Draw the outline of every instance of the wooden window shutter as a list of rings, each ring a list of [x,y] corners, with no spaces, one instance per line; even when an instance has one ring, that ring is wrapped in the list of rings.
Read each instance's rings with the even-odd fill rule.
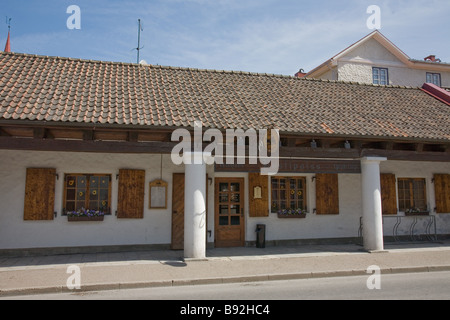
[[[145,176],[145,170],[137,170],[121,169],[119,172],[118,201],[117,218],[139,219],[143,219],[144,207]]]
[[[249,217],[268,217],[269,213],[268,185],[268,176],[262,175],[259,173],[249,173]]]
[[[339,201],[338,174],[316,174],[316,214],[320,215],[323,214],[339,214]]]
[[[55,187],[56,169],[36,168],[28,168],[26,174],[25,200],[24,205],[24,220],[36,221],[39,220],[54,220]]]
[[[382,204],[382,215],[396,215],[398,210],[397,205],[397,198],[396,179],[394,174],[381,174],[380,179],[381,190]]]
[[[450,213],[450,174],[435,174],[434,177],[435,196],[436,202],[436,213]]]

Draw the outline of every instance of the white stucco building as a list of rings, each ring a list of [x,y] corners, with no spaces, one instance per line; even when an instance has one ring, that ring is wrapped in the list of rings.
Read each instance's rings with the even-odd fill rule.
[[[92,61],[9,53],[0,53],[0,201],[0,254],[24,254],[42,252],[76,252],[160,248],[184,251],[186,257],[203,258],[207,246],[255,246],[257,225],[264,224],[267,244],[280,244],[322,242],[362,242],[366,250],[383,250],[385,240],[409,239],[433,240],[449,237],[450,231],[450,100],[445,94],[439,98],[424,89],[330,81],[243,72],[231,72]],[[279,129],[280,141],[270,145],[278,150],[279,167],[275,175],[269,176],[260,174],[261,164],[244,163],[207,164],[200,161],[211,139],[192,147],[197,162],[175,164],[170,154],[180,142],[171,135],[177,129],[184,129],[194,136],[199,121],[203,127],[202,135],[211,128],[225,134],[226,130]],[[83,208],[102,213],[100,217],[71,217]],[[242,142],[248,154],[250,139],[246,136]],[[259,134],[258,143],[267,143],[267,137]]]
[[[450,89],[450,63],[446,63],[431,55],[421,60],[413,60],[377,30],[353,44],[319,66],[308,72],[304,77],[308,78],[347,81],[351,81],[369,84],[409,86],[414,87],[421,87],[424,83],[429,82],[441,87]]]

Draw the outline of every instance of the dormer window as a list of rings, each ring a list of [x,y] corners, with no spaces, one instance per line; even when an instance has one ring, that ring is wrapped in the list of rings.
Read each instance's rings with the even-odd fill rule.
[[[440,73],[426,73],[426,82],[429,83],[435,84],[435,85],[440,87],[441,85],[441,77]]]
[[[373,84],[380,85],[387,85],[389,84],[388,73],[388,69],[386,68],[382,68],[374,67],[373,70]]]

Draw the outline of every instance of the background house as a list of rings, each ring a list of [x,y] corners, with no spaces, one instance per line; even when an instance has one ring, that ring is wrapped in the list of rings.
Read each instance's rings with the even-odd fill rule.
[[[425,83],[432,83],[443,88],[450,89],[450,63],[446,63],[432,55],[420,60],[412,59],[382,34],[378,31],[375,31],[353,44],[319,66],[305,74],[300,72],[298,76],[308,78],[358,82],[367,84],[386,85],[394,85],[420,87]]]

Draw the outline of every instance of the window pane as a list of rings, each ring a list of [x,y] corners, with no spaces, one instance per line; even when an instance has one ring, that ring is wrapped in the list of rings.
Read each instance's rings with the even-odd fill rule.
[[[77,191],[77,200],[85,200],[85,189],[78,188]]]
[[[235,202],[239,203],[240,201],[240,193],[234,193],[232,194],[231,195],[231,202]]]
[[[434,74],[433,77],[433,82],[435,85],[440,86],[440,75],[438,74]]]
[[[99,208],[98,201],[90,201],[89,206],[89,210],[97,210],[95,211],[99,210]]]
[[[65,207],[66,211],[75,211],[75,202],[73,201],[69,201],[65,203],[67,204],[66,205]]]
[[[239,190],[240,188],[240,184],[238,183],[231,183],[230,186],[231,191],[235,191],[237,192],[241,190]]]
[[[67,189],[66,194],[66,201],[74,201],[75,199],[75,189]]]
[[[109,200],[109,190],[107,189],[100,189],[100,193],[99,200],[107,200],[105,201]]]
[[[80,188],[85,188],[86,186],[86,176],[78,176],[77,179],[77,187]]]
[[[100,181],[100,188],[109,188],[109,176],[103,176],[99,177]]]
[[[91,176],[89,180],[90,182],[89,181],[90,185],[90,188],[95,189],[93,188],[98,188],[99,184],[99,177],[95,176]]]
[[[72,176],[68,176],[67,179],[67,188],[75,188],[76,186],[76,177]]]
[[[219,197],[219,202],[228,202],[228,195],[227,193],[225,194],[220,194]]]
[[[224,225],[228,225],[228,216],[221,216],[223,217],[219,217],[219,225],[224,226]]]
[[[238,205],[230,205],[230,214],[239,214],[240,212],[240,206]]]
[[[272,189],[278,189],[278,179],[272,178]]]
[[[379,84],[379,70],[376,68],[374,68],[373,71],[373,83],[375,84]]]
[[[231,216],[230,219],[230,225],[240,225],[240,217],[238,216]]]
[[[228,205],[219,205],[219,213],[222,214],[228,214]]]

